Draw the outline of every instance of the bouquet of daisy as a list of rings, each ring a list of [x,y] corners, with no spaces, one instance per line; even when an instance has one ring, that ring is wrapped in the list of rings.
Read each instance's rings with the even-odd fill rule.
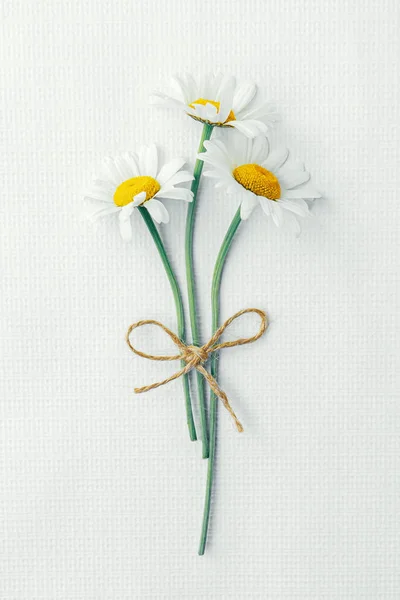
[[[190,439],[194,441],[197,437],[192,407],[194,399],[198,403],[203,458],[208,460],[205,500],[199,554],[204,554],[207,538],[214,473],[218,400],[220,399],[232,417],[239,432],[244,430],[226,395],[218,385],[217,356],[221,349],[257,341],[266,330],[267,320],[263,310],[252,308],[241,310],[221,324],[219,311],[220,289],[223,269],[231,244],[240,225],[258,208],[279,227],[289,223],[299,231],[299,218],[308,217],[311,201],[321,196],[310,182],[310,175],[299,161],[291,156],[287,148],[270,142],[269,133],[280,119],[273,104],[258,102],[256,84],[237,84],[235,78],[217,73],[197,81],[189,74],[173,78],[179,96],[167,96],[161,93],[153,94],[153,104],[179,110],[202,125],[201,137],[193,171],[185,168],[186,161],[178,157],[159,165],[157,147],[153,145],[104,160],[102,171],[86,198],[92,204],[98,204],[90,217],[95,220],[110,216],[117,217],[121,236],[126,241],[130,241],[135,212],[142,217],[164,265],[176,306],[176,333],[154,319],[138,321],[129,327],[126,341],[134,354],[157,361],[180,361],[180,369],[165,380],[135,389],[136,393],[146,392],[178,378],[182,378],[187,423]],[[209,177],[231,197],[228,207],[236,205],[230,225],[222,242],[214,267],[211,292],[212,331],[210,339],[204,343],[199,334],[195,278],[193,263],[193,238],[200,183],[204,164],[204,176]],[[170,199],[183,200],[187,205],[185,247],[187,292],[191,338],[190,344],[186,337],[182,293],[156,224],[169,223],[169,215],[164,203]],[[160,326],[178,347],[177,355],[149,355],[135,348],[131,338],[133,330],[144,325]],[[250,337],[228,342],[220,342],[220,337],[233,320],[248,312],[256,314],[260,319],[260,329]],[[196,370],[196,394],[189,384],[190,370]],[[209,402],[206,394],[210,388]]]

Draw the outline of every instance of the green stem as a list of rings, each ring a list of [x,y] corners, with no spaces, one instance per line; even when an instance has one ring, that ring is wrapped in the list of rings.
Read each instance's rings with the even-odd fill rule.
[[[205,551],[210,513],[211,498],[214,473],[215,454],[216,444],[217,410],[218,397],[211,391],[210,408],[210,440],[209,457],[207,475],[205,500],[200,543],[198,554],[203,555]],[[221,246],[215,265],[212,283],[211,299],[212,307],[212,329],[214,333],[219,325],[219,316],[220,290],[222,274],[226,258],[234,236],[241,222],[240,211],[240,206],[231,223]],[[211,356],[210,372],[213,377],[217,378],[217,353],[213,352]]]
[[[173,293],[176,308],[177,318],[177,333],[179,338],[184,342],[185,330],[184,314],[182,298],[178,283],[175,275],[173,271],[162,240],[151,216],[145,207],[139,207],[137,207],[153,239],[163,264]],[[195,426],[193,416],[190,394],[188,375],[186,374],[182,377],[185,399],[186,413],[190,439],[193,441],[197,439]],[[181,360],[181,367],[185,366],[185,362]]]
[[[200,346],[200,339],[197,316],[195,290],[195,284],[193,260],[193,236],[197,196],[203,165],[203,161],[197,159],[195,165],[191,189],[193,193],[193,200],[188,206],[186,225],[185,246],[185,251],[186,269],[189,311],[193,345]],[[207,425],[206,406],[204,382],[202,375],[196,371],[196,375],[199,398],[200,416],[202,432],[202,454],[203,458],[208,458],[209,454],[208,428]],[[203,127],[202,135],[198,151],[201,154],[204,150],[204,142],[210,139],[213,129],[212,125],[205,123]]]

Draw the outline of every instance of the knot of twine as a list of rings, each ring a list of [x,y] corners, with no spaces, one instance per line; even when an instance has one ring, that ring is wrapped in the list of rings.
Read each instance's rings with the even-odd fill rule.
[[[174,380],[194,369],[200,372],[206,380],[214,394],[221,399],[225,407],[232,417],[239,432],[243,432],[243,427],[234,412],[225,393],[219,386],[215,379],[203,366],[211,354],[224,348],[248,344],[257,341],[265,332],[268,324],[266,314],[261,309],[249,308],[237,312],[223,323],[215,332],[208,342],[202,346],[187,345],[167,327],[158,321],[154,320],[142,320],[130,325],[126,335],[126,341],[132,352],[144,358],[156,361],[163,361],[182,360],[187,364],[174,374],[164,380],[149,385],[134,389],[135,393],[142,393],[157,388]],[[130,338],[132,331],[145,325],[154,325],[164,330],[181,352],[176,355],[153,355],[145,353],[135,348],[132,344]],[[254,336],[221,343],[217,343],[222,334],[234,320],[247,313],[256,313],[261,319],[259,330]]]

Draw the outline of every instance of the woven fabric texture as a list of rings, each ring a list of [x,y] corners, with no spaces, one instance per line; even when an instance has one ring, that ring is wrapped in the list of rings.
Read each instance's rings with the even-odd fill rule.
[[[0,598],[5,600],[260,599],[304,600],[399,599],[400,593],[399,305],[396,300],[399,282],[399,14],[398,1],[249,0],[245,2],[211,1],[2,0],[0,7],[0,106],[1,258],[0,341],[3,355],[0,376]],[[136,397],[132,389],[169,377],[180,365],[152,362],[132,355],[123,339],[128,326],[139,319],[156,319],[176,331],[173,300],[159,258],[142,220],[136,215],[132,244],[122,242],[115,222],[94,227],[80,218],[81,198],[103,158],[156,140],[165,158],[182,155],[193,164],[202,126],[183,115],[149,106],[148,98],[153,89],[165,90],[170,74],[187,70],[195,74],[218,68],[259,84],[261,96],[275,101],[283,118],[278,134],[306,165],[323,195],[299,238],[277,230],[257,211],[239,230],[227,261],[222,288],[221,320],[250,305],[266,311],[271,324],[266,335],[255,344],[222,351],[219,379],[246,431],[238,435],[226,410],[219,410],[216,482],[206,555],[197,557],[207,464],[201,457],[201,445],[188,440],[181,380]],[[210,339],[210,287],[213,263],[238,201],[202,185],[196,224],[195,257],[202,338]],[[185,283],[183,243],[186,211],[183,202],[168,200],[171,222],[160,229],[182,287]],[[165,339],[152,332],[137,339],[143,349],[173,351]],[[228,333],[247,336],[255,329],[250,315]]]

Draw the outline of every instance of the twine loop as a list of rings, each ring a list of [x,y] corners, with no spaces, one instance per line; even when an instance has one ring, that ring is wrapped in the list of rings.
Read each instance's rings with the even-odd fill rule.
[[[239,432],[243,432],[243,427],[234,412],[225,393],[219,386],[216,380],[203,366],[211,354],[224,348],[233,347],[255,342],[264,334],[268,326],[267,317],[264,311],[256,308],[248,308],[237,312],[223,323],[215,332],[208,342],[202,346],[187,345],[175,334],[168,328],[160,322],[155,320],[144,320],[136,322],[129,327],[126,336],[126,341],[129,347],[135,354],[147,359],[157,361],[164,361],[181,360],[186,364],[178,372],[163,380],[149,385],[134,389],[135,393],[142,393],[157,388],[174,380],[194,369],[200,372],[205,378],[214,394],[219,397],[232,417]],[[145,353],[135,348],[130,339],[131,331],[145,325],[154,325],[161,328],[171,339],[180,351],[178,355],[153,355]],[[260,326],[258,331],[254,336],[225,342],[217,343],[222,334],[234,320],[247,313],[256,313],[260,318]]]

